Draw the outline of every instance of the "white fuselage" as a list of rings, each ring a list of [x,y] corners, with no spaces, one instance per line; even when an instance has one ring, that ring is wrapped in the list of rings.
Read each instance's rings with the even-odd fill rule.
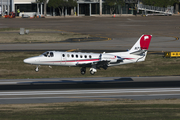
[[[81,64],[94,63],[92,62],[107,60],[111,61],[113,62],[109,62],[108,66],[112,66],[131,63],[142,61],[142,59],[138,60],[140,57],[136,55],[131,55],[127,52],[108,53],[102,53],[104,54],[96,53],[90,53],[72,52],[64,52],[54,51],[50,51],[48,52],[53,54],[54,55],[45,56],[43,53],[42,55],[29,58],[25,59],[24,62],[27,63],[37,65],[49,65],[66,66],[77,66],[77,64]],[[124,59],[123,61],[119,62],[118,63],[116,59],[115,60],[115,56],[121,56],[122,59]],[[100,57],[101,54],[104,57]]]

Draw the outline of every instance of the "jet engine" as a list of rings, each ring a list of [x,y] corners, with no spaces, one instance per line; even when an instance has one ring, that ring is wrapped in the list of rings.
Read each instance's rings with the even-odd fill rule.
[[[123,58],[120,57],[116,55],[108,54],[100,54],[100,60],[103,61],[109,61],[111,63],[118,63],[123,61]]]

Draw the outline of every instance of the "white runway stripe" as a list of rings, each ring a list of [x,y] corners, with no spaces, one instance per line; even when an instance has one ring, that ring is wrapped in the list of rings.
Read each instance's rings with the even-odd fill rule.
[[[160,93],[167,92],[180,92],[180,88],[150,88],[146,89],[113,89],[97,90],[65,90],[49,91],[29,91],[13,92],[0,92],[0,97],[4,96],[8,96],[23,95],[21,96],[26,95],[68,95],[73,94],[71,95],[82,94],[106,94],[106,93],[108,94],[112,93],[110,94],[116,93],[114,94],[123,93],[127,93],[125,94],[132,93],[149,93],[149,92],[153,93],[157,93],[162,92]]]

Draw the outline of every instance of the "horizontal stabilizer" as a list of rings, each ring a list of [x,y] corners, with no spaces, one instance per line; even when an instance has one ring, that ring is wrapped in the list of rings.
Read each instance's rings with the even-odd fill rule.
[[[140,56],[144,54],[147,50],[138,50],[140,51],[136,51],[129,54],[139,55],[140,55]]]

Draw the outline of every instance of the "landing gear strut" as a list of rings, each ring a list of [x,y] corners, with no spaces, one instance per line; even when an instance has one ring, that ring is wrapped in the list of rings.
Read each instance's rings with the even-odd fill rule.
[[[82,67],[81,69],[81,73],[83,76],[86,72],[86,67]]]
[[[39,70],[38,65],[35,69],[36,72],[40,71]]]

